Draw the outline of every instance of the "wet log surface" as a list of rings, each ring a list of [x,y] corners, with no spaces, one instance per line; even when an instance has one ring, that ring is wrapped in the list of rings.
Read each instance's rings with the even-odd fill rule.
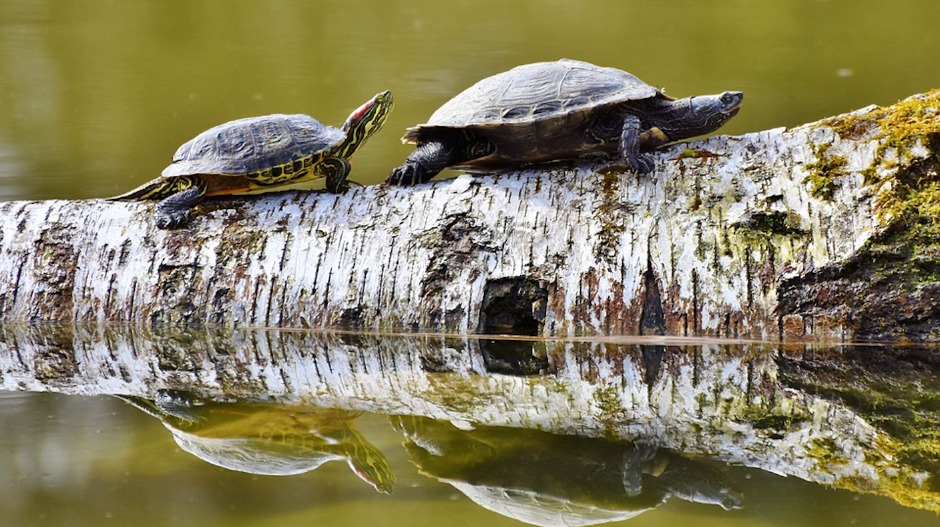
[[[540,431],[561,435],[633,442],[693,457],[704,457],[855,491],[885,495],[909,506],[940,512],[937,453],[940,364],[932,352],[910,348],[817,347],[679,340],[651,337],[646,340],[510,341],[434,335],[389,336],[273,330],[181,330],[165,333],[126,327],[82,329],[47,327],[8,327],[0,329],[0,389],[44,391],[153,400],[162,394],[182,392],[210,400],[271,401],[398,416],[411,435],[439,426],[420,419],[453,423],[463,430],[484,427]]]
[[[119,203],[100,200],[0,203],[0,320],[9,321],[125,322],[164,325],[319,327],[464,332],[504,332],[557,336],[589,334],[650,334],[854,339],[869,338],[940,339],[940,206],[938,91],[882,108],[872,107],[791,129],[777,129],[735,137],[722,136],[672,146],[656,153],[657,170],[648,177],[605,165],[554,166],[489,176],[462,176],[412,188],[361,187],[340,195],[288,192],[256,198],[207,201],[189,228],[162,232],[153,225],[153,203]]]

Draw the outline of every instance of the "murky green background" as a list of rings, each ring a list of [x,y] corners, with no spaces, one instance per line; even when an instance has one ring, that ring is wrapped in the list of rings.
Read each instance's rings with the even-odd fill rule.
[[[384,130],[354,156],[352,180],[379,183],[411,150],[398,140],[405,127],[424,121],[437,106],[478,79],[522,63],[568,57],[625,69],[677,96],[741,89],[747,95],[742,111],[721,132],[737,134],[799,124],[874,103],[884,104],[940,86],[940,2],[933,0],[830,0],[725,1],[667,0],[546,1],[390,2],[312,1],[213,1],[3,0],[0,4],[0,199],[96,198],[116,194],[158,175],[179,145],[206,128],[231,119],[271,113],[308,113],[329,124],[340,125],[351,110],[380,90],[392,89],[398,102]],[[181,451],[161,424],[117,399],[16,393],[0,396],[0,525],[227,525],[409,525],[520,525],[477,506],[448,486],[422,476],[406,461],[399,435],[384,417],[365,415],[358,426],[395,466],[399,481],[393,497],[378,494],[354,476],[342,462],[328,463],[314,472],[292,477],[251,476],[211,466]],[[752,496],[745,510],[726,512],[713,506],[674,502],[629,521],[636,526],[683,525],[929,525],[937,516],[903,508],[885,498],[856,495],[746,469],[736,470]]]
[[[351,110],[380,90],[392,89],[398,102],[385,130],[355,155],[353,178],[367,184],[381,181],[411,150],[398,141],[405,127],[424,121],[436,107],[478,79],[523,63],[567,57],[625,69],[677,96],[742,89],[747,96],[741,113],[721,131],[736,134],[799,124],[874,103],[884,104],[940,86],[940,1],[902,0],[889,6],[876,0],[671,1],[615,0],[588,2],[553,1],[371,2],[289,0],[257,2],[239,0],[135,2],[99,0],[5,0],[0,3],[0,199],[92,198],[113,195],[158,175],[179,145],[204,129],[235,118],[273,113],[308,113],[329,124],[340,125]]]

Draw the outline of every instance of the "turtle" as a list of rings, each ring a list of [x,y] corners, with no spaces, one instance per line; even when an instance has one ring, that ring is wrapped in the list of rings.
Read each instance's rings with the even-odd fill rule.
[[[402,165],[394,169],[387,179],[389,185],[407,185],[427,182],[445,168],[458,168],[468,172],[488,172],[530,164],[598,156],[612,157],[642,174],[653,171],[654,163],[649,151],[667,143],[713,132],[738,113],[744,94],[738,91],[676,99],[625,71],[569,59],[556,61],[526,64],[481,80],[447,102],[432,114],[427,123],[408,128],[401,141],[418,145]]]
[[[190,220],[193,208],[206,196],[253,194],[279,190],[325,178],[327,191],[335,193],[342,192],[348,185],[346,180],[350,170],[349,157],[370,137],[381,129],[393,105],[391,91],[383,91],[353,111],[340,129],[325,125],[310,116],[302,114],[277,114],[238,119],[210,128],[178,148],[171,164],[164,169],[159,177],[110,200],[131,201],[151,199],[163,199],[156,207],[156,223],[159,228],[170,229],[181,227]]]

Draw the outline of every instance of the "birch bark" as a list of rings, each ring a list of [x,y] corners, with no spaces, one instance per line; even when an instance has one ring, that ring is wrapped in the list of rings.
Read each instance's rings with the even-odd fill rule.
[[[0,203],[0,320],[290,327],[340,326],[372,330],[485,331],[559,336],[602,333],[821,338],[940,338],[940,251],[936,242],[940,223],[938,91],[883,108],[872,107],[787,130],[782,128],[735,137],[721,136],[673,146],[656,153],[657,170],[647,177],[601,165],[539,167],[495,176],[462,176],[412,188],[360,187],[341,195],[287,192],[255,198],[208,201],[188,229],[161,232],[153,224],[153,203],[121,203],[98,200]]]

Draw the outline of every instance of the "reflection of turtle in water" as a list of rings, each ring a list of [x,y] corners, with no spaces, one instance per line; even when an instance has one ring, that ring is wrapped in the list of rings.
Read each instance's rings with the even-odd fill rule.
[[[468,431],[461,430],[450,424],[419,417],[398,418],[396,426],[406,437],[405,447],[410,457],[423,473],[451,484],[481,506],[498,513],[532,524],[546,526],[566,526],[587,525],[627,519],[658,506],[670,497],[701,503],[716,504],[727,510],[742,507],[742,497],[723,474],[709,466],[666,451],[608,440],[556,435],[538,431],[496,427],[481,427]]]
[[[354,428],[352,421],[359,413],[337,409],[257,403],[227,403],[195,400],[187,394],[169,394],[163,393],[154,401],[136,397],[120,397],[137,408],[161,420],[182,449],[212,464],[233,470],[263,475],[293,475],[310,471],[331,460],[346,460],[355,474],[381,492],[390,493],[396,480],[386,457]]]

